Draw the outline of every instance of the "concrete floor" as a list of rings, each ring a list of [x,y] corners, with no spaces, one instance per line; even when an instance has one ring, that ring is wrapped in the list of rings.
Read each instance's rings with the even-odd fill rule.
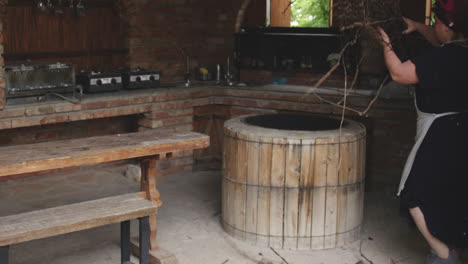
[[[245,264],[249,263],[342,264],[370,263],[379,264],[423,264],[428,250],[420,235],[398,216],[398,201],[394,194],[394,188],[377,192],[366,192],[365,197],[365,219],[363,225],[362,239],[346,246],[329,250],[303,251],[274,251],[270,249],[253,246],[229,237],[222,229],[219,221],[221,204],[220,195],[221,171],[203,171],[199,172],[175,174],[163,177],[158,183],[164,205],[160,209],[158,217],[158,239],[161,247],[175,254],[180,264]],[[75,202],[135,191],[139,189],[139,184],[124,174],[125,167],[110,167],[103,170],[79,170],[71,174],[60,174],[43,177],[34,177],[27,180],[13,180],[0,182],[0,215],[6,215],[34,209],[51,207],[66,203]],[[119,225],[111,225],[90,230],[13,245],[10,251],[11,264],[69,264],[120,263],[119,241]],[[137,233],[137,222],[131,224],[133,234]],[[133,263],[138,263],[136,258]]]

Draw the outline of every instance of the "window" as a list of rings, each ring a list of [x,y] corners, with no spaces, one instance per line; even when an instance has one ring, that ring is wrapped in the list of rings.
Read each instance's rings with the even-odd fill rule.
[[[330,7],[332,4],[332,0],[267,0],[267,25],[275,27],[305,27],[326,28],[331,26],[331,11]]]

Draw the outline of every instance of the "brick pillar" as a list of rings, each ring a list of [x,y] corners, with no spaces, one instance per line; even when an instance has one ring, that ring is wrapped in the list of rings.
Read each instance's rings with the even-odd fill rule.
[[[184,108],[180,109],[173,109],[159,110],[146,113],[142,118],[138,120],[139,127],[139,131],[143,131],[149,129],[164,132],[187,132],[193,130],[193,108]],[[188,151],[182,151],[174,153],[169,159],[164,159],[159,162],[157,167],[159,175],[164,175],[179,172],[192,170],[194,161],[193,156],[193,150]]]
[[[149,129],[153,129],[164,132],[184,132],[193,130],[193,108],[185,108],[181,109],[175,109],[159,110],[150,112],[145,114],[138,122],[139,126],[140,126],[139,130],[141,131]]]
[[[6,6],[8,2],[7,0],[0,0],[0,67],[4,67],[4,60],[2,54],[3,56],[4,50],[4,42],[3,33],[5,18],[6,10]],[[3,70],[0,70],[0,109],[4,109],[5,105],[5,74]]]

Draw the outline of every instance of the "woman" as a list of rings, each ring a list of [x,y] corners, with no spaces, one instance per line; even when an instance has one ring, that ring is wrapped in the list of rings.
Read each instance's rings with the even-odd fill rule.
[[[467,247],[468,237],[468,150],[468,42],[466,38],[468,29],[466,6],[467,0],[437,0],[433,10],[435,14],[435,24],[432,28],[408,19],[404,19],[408,26],[404,33],[419,32],[435,47],[418,57],[402,62],[393,51],[388,35],[379,27],[379,32],[387,68],[394,81],[404,84],[416,84],[415,102],[418,114],[416,142],[409,156],[403,174],[399,190],[402,211],[412,219],[432,250],[432,254],[427,259],[427,264],[452,263],[460,263],[455,249]]]

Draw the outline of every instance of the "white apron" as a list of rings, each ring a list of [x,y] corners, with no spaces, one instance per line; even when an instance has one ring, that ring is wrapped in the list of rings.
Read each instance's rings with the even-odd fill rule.
[[[453,114],[457,114],[459,112],[449,112],[437,114],[421,112],[418,108],[416,102],[415,98],[415,104],[417,112],[417,127],[415,139],[415,143],[407,159],[402,175],[397,195],[401,195],[400,194],[404,187],[407,179],[411,170],[417,152],[421,144],[429,129],[432,124],[437,118]]]

